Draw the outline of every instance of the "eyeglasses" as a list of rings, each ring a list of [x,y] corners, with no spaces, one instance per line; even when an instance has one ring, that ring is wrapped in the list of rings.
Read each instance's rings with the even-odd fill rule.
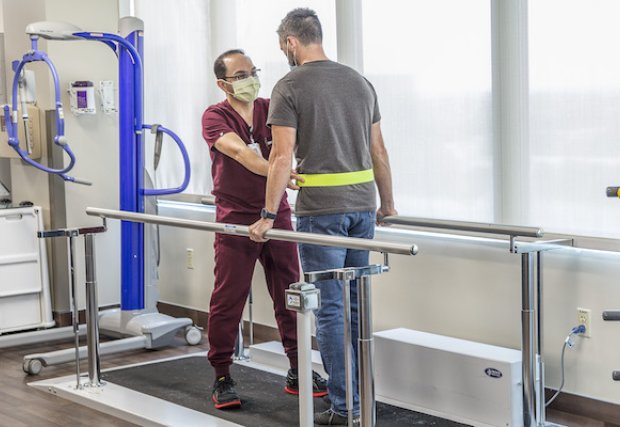
[[[238,74],[234,76],[224,76],[224,79],[229,79],[233,81],[237,81],[245,79],[251,77],[257,77],[259,72],[262,71],[259,69],[254,69],[248,74],[249,73],[244,73]]]

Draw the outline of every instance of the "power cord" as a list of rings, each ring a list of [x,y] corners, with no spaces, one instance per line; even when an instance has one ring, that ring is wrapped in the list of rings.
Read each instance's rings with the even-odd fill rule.
[[[546,402],[545,407],[549,406],[557,397],[563,389],[565,381],[565,376],[564,361],[565,351],[567,347],[573,347],[574,343],[573,339],[573,335],[585,333],[586,329],[585,325],[581,324],[571,329],[570,333],[567,336],[562,347],[561,356],[561,381],[560,385],[558,389],[552,397]]]

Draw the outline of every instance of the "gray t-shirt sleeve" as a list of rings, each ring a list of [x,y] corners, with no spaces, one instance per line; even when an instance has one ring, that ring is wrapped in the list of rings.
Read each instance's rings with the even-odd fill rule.
[[[267,121],[267,125],[286,126],[298,129],[298,119],[297,114],[293,100],[293,95],[290,87],[281,80],[281,81],[277,83],[272,92],[271,100],[269,110]]]
[[[372,123],[374,124],[380,121],[381,120],[381,116],[379,108],[378,99],[374,86],[366,79],[364,78],[371,89],[374,96],[374,108],[373,112]]]

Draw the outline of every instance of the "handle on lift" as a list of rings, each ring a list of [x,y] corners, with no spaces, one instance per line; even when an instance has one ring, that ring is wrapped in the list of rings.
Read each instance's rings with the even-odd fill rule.
[[[37,49],[38,36],[31,35],[32,50],[25,54],[20,62],[16,61],[13,64],[15,74],[12,87],[12,106],[4,105],[4,117],[8,138],[8,143],[18,154],[25,162],[38,169],[47,173],[58,175],[66,181],[89,185],[86,181],[79,180],[65,174],[74,167],[76,160],[75,156],[70,147],[64,134],[64,115],[61,100],[61,95],[58,75],[54,66],[45,53]],[[46,63],[52,74],[55,90],[56,134],[54,138],[54,143],[59,146],[66,152],[69,157],[70,161],[66,167],[58,169],[50,168],[36,161],[29,157],[28,151],[24,150],[19,146],[18,131],[18,89],[20,86],[20,78],[25,65],[28,63],[39,61]],[[27,121],[27,112],[23,112],[23,116]]]
[[[143,129],[151,129],[152,133],[156,133],[156,140],[155,167],[157,167],[161,152],[161,133],[166,134],[170,136],[178,146],[182,156],[184,164],[184,178],[182,183],[179,187],[164,189],[144,189],[144,196],[154,196],[179,193],[185,190],[189,183],[191,171],[188,153],[181,139],[172,131],[160,125],[156,124],[151,125],[147,124],[143,124]]]
[[[607,197],[614,198],[618,197],[619,199],[620,197],[620,187],[616,186],[609,186],[611,187],[607,187],[606,192]]]

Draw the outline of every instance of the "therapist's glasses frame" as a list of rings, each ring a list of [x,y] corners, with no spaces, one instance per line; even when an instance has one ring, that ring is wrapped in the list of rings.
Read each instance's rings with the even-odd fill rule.
[[[250,77],[258,77],[258,73],[262,70],[260,69],[253,69],[250,74],[246,73],[240,74],[233,76],[224,76],[224,79],[229,79],[233,81],[237,81],[245,79]]]

